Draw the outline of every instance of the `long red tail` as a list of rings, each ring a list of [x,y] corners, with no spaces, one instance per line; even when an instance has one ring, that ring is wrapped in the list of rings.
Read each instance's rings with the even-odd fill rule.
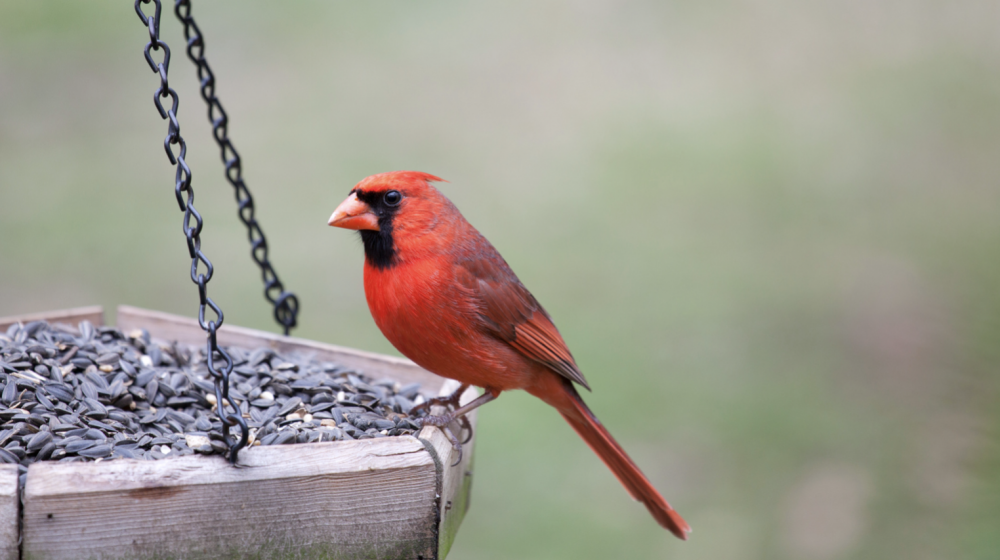
[[[546,383],[548,390],[534,390],[530,391],[558,409],[562,415],[573,428],[610,469],[634,499],[642,502],[660,525],[669,530],[680,539],[685,540],[692,529],[687,523],[668,503],[650,482],[590,410],[569,381],[553,375],[550,379],[558,384],[561,390],[557,390],[559,394],[554,394],[552,383]]]

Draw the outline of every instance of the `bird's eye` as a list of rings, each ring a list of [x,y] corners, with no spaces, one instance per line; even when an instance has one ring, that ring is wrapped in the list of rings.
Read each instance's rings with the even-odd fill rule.
[[[402,201],[402,196],[400,192],[395,190],[391,190],[385,194],[383,199],[386,205],[391,206],[396,206]]]

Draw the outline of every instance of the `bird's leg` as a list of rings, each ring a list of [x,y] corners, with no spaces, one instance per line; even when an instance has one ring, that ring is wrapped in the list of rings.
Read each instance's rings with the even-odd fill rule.
[[[446,397],[437,397],[429,399],[411,409],[409,414],[412,416],[416,414],[430,414],[430,406],[444,406],[450,410],[455,410],[459,408],[461,397],[470,385],[468,384],[462,384],[459,388],[450,395]],[[463,415],[455,418],[461,423],[461,433],[467,434],[460,444],[468,443],[471,439],[473,434],[471,424],[467,418]]]
[[[411,409],[409,414],[413,415],[421,411],[429,414],[431,406],[446,406],[453,410],[459,407],[462,394],[468,389],[469,384],[462,384],[459,388],[450,395],[446,397],[435,397],[427,400],[415,406]]]
[[[413,407],[410,411],[410,416],[415,413],[430,414],[430,406],[444,406],[450,410],[454,410],[459,409],[461,397],[468,388],[470,384],[462,384],[459,388],[450,395],[446,397],[437,397],[427,400],[420,404]],[[473,434],[471,424],[465,416],[455,418],[461,422],[461,429],[460,433],[467,433],[465,439],[461,441],[461,445],[471,440]]]
[[[468,442],[471,438],[472,432],[471,425],[466,417],[469,412],[497,398],[499,391],[495,392],[487,389],[485,393],[464,406],[447,412],[441,415],[430,415],[415,419],[421,426],[429,425],[439,427],[450,441],[454,449],[458,451],[458,458],[452,466],[459,464],[462,459],[462,444]],[[469,437],[464,441],[460,442],[450,429],[449,425],[456,420],[461,420],[463,429],[468,429]]]

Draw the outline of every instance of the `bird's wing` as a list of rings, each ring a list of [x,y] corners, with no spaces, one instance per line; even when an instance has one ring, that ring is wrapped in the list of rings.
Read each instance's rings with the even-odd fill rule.
[[[459,259],[457,263],[457,275],[461,283],[474,294],[483,326],[489,333],[506,342],[520,353],[590,390],[588,383],[578,368],[566,344],[549,316],[533,296],[523,285],[496,250],[486,242],[486,246],[480,246],[473,256]]]

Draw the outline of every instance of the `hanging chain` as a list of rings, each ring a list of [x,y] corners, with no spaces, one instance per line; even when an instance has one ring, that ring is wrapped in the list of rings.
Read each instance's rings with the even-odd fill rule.
[[[213,265],[201,250],[200,235],[203,225],[203,219],[194,206],[194,192],[191,185],[192,173],[185,161],[186,143],[181,136],[177,113],[179,101],[178,95],[168,84],[167,76],[170,60],[170,51],[167,45],[159,39],[159,28],[161,8],[161,0],[135,0],[135,9],[139,17],[149,30],[149,40],[143,52],[150,67],[160,78],[160,85],[154,93],[154,103],[162,118],[168,120],[168,128],[164,143],[164,149],[172,165],[176,165],[175,184],[176,199],[184,216],[182,224],[192,262],[190,272],[192,281],[198,286],[200,303],[198,315],[199,324],[208,334],[206,353],[208,369],[214,379],[218,414],[222,423],[222,433],[229,450],[229,460],[235,464],[239,450],[247,444],[249,433],[247,424],[240,414],[240,409],[229,396],[229,376],[233,368],[233,360],[217,343],[217,329],[223,325],[223,311],[207,294],[207,285],[213,274]],[[155,4],[153,16],[146,16],[139,4],[147,4],[151,1]],[[241,434],[238,441],[233,441],[229,434],[231,426],[239,426]],[[155,62],[151,52],[163,50],[162,62]],[[210,308],[217,318],[206,322],[206,308]],[[161,100],[169,97],[171,101],[170,110],[165,109]],[[224,363],[221,368],[216,366],[216,360],[221,359]],[[178,154],[173,153],[172,145],[178,145]],[[204,264],[205,272],[199,272],[199,264]],[[228,407],[234,409],[234,413],[229,412]]]
[[[187,55],[196,66],[202,97],[206,104],[214,138],[220,148],[221,158],[225,166],[225,176],[233,188],[238,205],[238,215],[246,227],[251,247],[251,256],[260,269],[265,287],[264,295],[274,308],[274,318],[283,327],[286,337],[296,325],[299,306],[297,297],[292,292],[286,292],[268,258],[268,248],[266,238],[254,215],[254,201],[242,177],[241,158],[228,137],[228,117],[215,93],[215,78],[204,56],[204,40],[201,32],[191,15],[191,4],[189,0],[175,0],[175,14],[184,26],[184,35],[187,41]]]

